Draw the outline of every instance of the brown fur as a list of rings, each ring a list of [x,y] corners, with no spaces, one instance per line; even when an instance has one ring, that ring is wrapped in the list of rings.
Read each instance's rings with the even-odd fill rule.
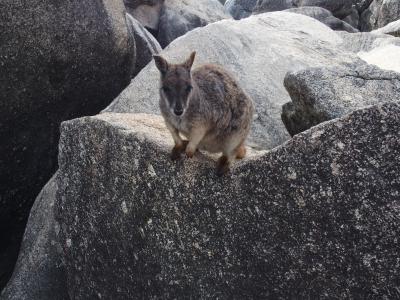
[[[246,152],[244,142],[249,132],[254,108],[251,100],[241,88],[232,76],[220,66],[207,64],[191,71],[195,52],[182,64],[170,64],[160,56],[154,56],[157,68],[161,71],[160,108],[167,126],[173,137],[175,144],[172,155],[175,159],[182,153],[182,149],[186,147],[186,156],[192,158],[198,148],[214,153],[222,152],[222,156],[217,165],[217,173],[221,175],[229,170],[229,166],[235,158],[243,158]],[[180,136],[184,136],[189,140],[186,146]]]

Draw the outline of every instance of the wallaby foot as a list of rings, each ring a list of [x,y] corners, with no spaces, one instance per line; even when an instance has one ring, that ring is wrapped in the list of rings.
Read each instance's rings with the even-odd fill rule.
[[[217,164],[216,173],[219,177],[225,174],[229,171],[229,161],[227,156],[223,155],[218,159]]]
[[[238,148],[236,152],[236,158],[239,159],[243,159],[245,157],[246,153],[246,149],[244,145],[245,144],[241,144]]]
[[[186,147],[186,152],[185,150],[186,155],[188,158],[192,158],[194,156],[195,152],[199,151],[197,149],[193,149],[188,147]]]
[[[182,141],[182,144],[180,145],[175,145],[172,150],[171,153],[171,158],[172,160],[176,160],[180,158],[182,153],[184,153],[188,144],[188,141]]]

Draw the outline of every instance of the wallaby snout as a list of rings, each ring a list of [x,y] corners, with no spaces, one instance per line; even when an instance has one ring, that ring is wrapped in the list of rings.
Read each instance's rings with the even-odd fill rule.
[[[183,109],[181,105],[176,104],[174,110],[175,115],[179,116],[183,114]]]

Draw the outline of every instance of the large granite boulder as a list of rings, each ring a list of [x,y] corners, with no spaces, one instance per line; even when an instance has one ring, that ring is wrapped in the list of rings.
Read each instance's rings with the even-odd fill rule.
[[[251,15],[255,6],[257,2],[257,0],[227,0],[224,6],[225,10],[229,12],[232,17],[237,20],[247,17]]]
[[[353,27],[357,29],[359,28],[359,23],[360,15],[356,7],[353,6],[349,15],[344,18],[343,17],[343,21],[349,24]]]
[[[400,45],[387,45],[375,48],[368,52],[362,52],[358,54],[359,57],[369,63],[377,66],[383,69],[395,71],[400,73]]]
[[[284,83],[291,97],[292,101],[283,106],[282,119],[286,127],[291,135],[297,134],[311,127],[328,120],[340,117],[353,111],[371,105],[375,105],[392,101],[400,102],[400,73],[384,71],[376,67],[366,64],[362,66],[355,66],[347,68],[314,68],[291,73],[287,74]]]
[[[391,22],[398,20],[400,17],[400,1],[396,0],[374,0],[370,5],[361,15],[360,25],[362,31],[369,31],[383,27]]]
[[[126,7],[127,12],[131,15],[144,26],[155,33],[158,31],[159,22],[160,16],[161,11],[165,0],[123,0]]]
[[[160,45],[154,36],[139,22],[133,17],[127,13],[126,17],[127,17],[128,30],[133,37],[135,41],[136,47],[136,62],[134,72],[132,75],[133,77],[137,75],[153,58],[153,54],[158,54],[162,49]]]
[[[285,10],[286,12],[290,12],[305,15],[314,18],[323,23],[329,27],[334,30],[342,31],[346,31],[351,33],[358,32],[358,30],[347,23],[333,16],[331,12],[321,7],[316,7],[308,6],[310,7],[304,6],[306,7],[293,8]]]
[[[267,12],[280,11],[296,7],[293,0],[258,0],[253,10],[253,13],[258,14]]]
[[[381,34],[388,34],[396,37],[400,37],[400,19],[399,20],[392,22],[383,27],[376,30],[372,31],[372,33]],[[400,16],[398,17],[400,18]]]
[[[293,0],[296,5],[296,6],[300,7],[309,6],[315,6],[324,8],[332,12],[333,15],[341,19],[351,14],[352,10],[353,2],[353,0]]]
[[[236,298],[279,299],[363,299],[390,298],[397,293],[400,274],[399,268],[400,226],[399,213],[400,159],[400,106],[394,103],[359,110],[340,119],[324,123],[296,136],[291,140],[268,153],[247,158],[236,165],[227,177],[217,178],[214,174],[214,161],[199,152],[194,159],[172,162],[168,155],[173,142],[160,117],[148,115],[106,114],[78,119],[63,123],[60,145],[60,170],[57,180],[59,187],[56,204],[56,216],[60,224],[60,238],[68,280],[68,290],[72,299],[139,299],[160,298],[227,299]]]
[[[360,13],[361,13],[367,9],[369,7],[373,0],[353,0],[353,3],[359,12]]]
[[[1,294],[0,299],[5,300],[68,300],[65,271],[61,264],[61,249],[57,242],[57,235],[60,229],[54,218],[54,206],[57,188],[55,179],[56,173],[44,187],[38,196],[32,208],[22,243],[18,260],[12,276],[8,284]]]
[[[198,27],[207,26],[205,25],[224,19],[231,17],[226,13],[222,4],[217,0],[188,0],[184,1],[178,0],[165,0],[164,4],[161,11],[158,35],[158,39],[162,47],[165,47],[177,38]]]
[[[11,0],[3,0],[0,6],[1,27],[0,32],[0,155],[0,258],[2,258],[4,248],[8,247],[7,236],[18,237],[17,242],[19,244],[30,208],[36,196],[55,171],[57,166],[57,148],[59,133],[60,121],[84,115],[93,115],[103,108],[129,83],[135,62],[135,52],[134,41],[128,34],[125,17],[125,10],[122,1],[107,0],[95,1],[81,1],[75,0],[65,1],[33,0],[28,3]],[[22,230],[14,230],[20,223]]]
[[[175,41],[165,50],[161,54],[171,61],[179,62],[186,58],[191,51],[196,50],[197,54],[194,67],[204,63],[215,63],[221,65],[233,74],[255,103],[256,113],[251,132],[249,142],[254,148],[270,149],[282,143],[290,138],[281,120],[281,108],[283,104],[291,100],[283,85],[284,76],[289,71],[301,70],[308,67],[325,66],[356,62],[358,58],[353,54],[340,50],[338,46],[342,42],[342,38],[333,31],[318,21],[302,15],[284,12],[275,12],[267,14],[254,15],[239,21],[227,20],[211,24],[206,27],[192,31],[183,37]],[[105,111],[110,112],[132,112],[151,113],[158,112],[159,90],[159,72],[153,63],[150,63],[113,102]]]
[[[350,52],[356,53],[363,52],[368,52],[376,48],[388,45],[400,45],[400,39],[391,36],[386,34],[379,34],[371,32],[348,33],[346,32],[336,32],[342,38],[342,42],[339,46],[340,48]]]
[[[343,18],[351,14],[353,4],[352,0],[259,0],[253,10],[254,13],[262,13],[266,12],[279,11],[293,8],[308,7],[320,7],[326,9],[331,12],[334,16],[339,18]]]

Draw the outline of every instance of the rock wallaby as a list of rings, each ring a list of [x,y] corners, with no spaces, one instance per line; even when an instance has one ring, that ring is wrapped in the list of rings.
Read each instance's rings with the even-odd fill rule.
[[[211,153],[222,153],[217,164],[217,175],[221,176],[229,170],[230,165],[235,158],[243,158],[246,153],[244,142],[249,132],[254,110],[252,101],[240,87],[233,77],[220,66],[208,64],[191,70],[196,53],[194,51],[187,60],[180,64],[170,64],[162,56],[154,55],[155,63],[161,74],[160,79],[160,109],[166,124],[173,137],[175,144],[171,154],[172,159],[178,159],[184,151],[190,159],[198,149],[205,150]],[[181,136],[188,138],[186,142]]]

